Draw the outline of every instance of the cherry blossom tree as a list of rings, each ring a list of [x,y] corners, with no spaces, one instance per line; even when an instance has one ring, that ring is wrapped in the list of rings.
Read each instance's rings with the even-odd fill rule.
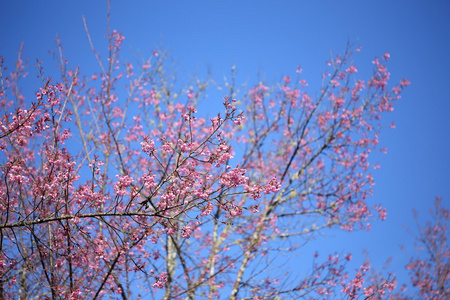
[[[416,238],[417,243],[416,247],[418,251],[417,256],[410,259],[410,261],[405,268],[409,271],[411,283],[414,288],[412,290],[417,290],[417,296],[424,299],[432,299],[441,300],[450,298],[450,249],[447,242],[449,235],[449,229],[450,211],[442,205],[442,201],[440,197],[436,197],[434,209],[430,211],[432,219],[426,223],[423,227],[419,225],[418,217],[416,210],[414,213],[418,227],[418,234]],[[406,285],[402,288],[407,290]]]
[[[85,21],[89,41],[98,63],[98,72],[84,75],[78,67],[73,68],[63,54],[63,47],[58,39],[56,55],[61,75],[49,77],[41,63],[36,61],[36,72],[42,83],[34,95],[21,91],[21,81],[28,71],[20,53],[14,69],[9,72],[1,59],[0,122],[1,177],[0,187],[0,299],[285,299],[372,298],[389,294],[395,287],[395,277],[389,276],[376,280],[368,280],[369,263],[365,262],[353,273],[345,267],[352,254],[317,253],[310,260],[311,264],[285,267],[289,257],[323,230],[370,230],[370,220],[386,218],[386,210],[369,199],[374,183],[368,158],[372,151],[380,150],[378,139],[382,115],[392,110],[408,80],[392,86],[388,84],[390,74],[386,66],[389,54],[373,59],[373,76],[362,80],[352,58],[361,50],[349,45],[342,54],[331,58],[322,77],[322,87],[317,91],[311,92],[299,66],[296,73],[273,85],[261,81],[242,93],[234,83],[234,67],[231,84],[225,85],[222,111],[199,113],[203,96],[209,87],[208,81],[197,80],[191,88],[178,87],[167,63],[167,54],[156,50],[140,64],[122,63],[119,56],[124,37],[116,30],[108,32],[108,50],[105,58],[94,46]]]
[[[407,229],[416,238],[416,255],[410,258],[410,262],[405,267],[410,276],[410,285],[404,284],[394,292],[389,294],[379,293],[373,299],[389,299],[393,300],[426,299],[442,300],[450,298],[450,288],[449,284],[450,274],[450,250],[447,243],[450,213],[448,209],[443,205],[440,197],[436,197],[434,205],[434,209],[430,210],[431,220],[426,222],[425,226],[421,226],[418,217],[417,211],[413,211],[417,226],[417,233],[413,233],[413,230]],[[384,274],[386,270],[390,268],[390,262],[396,258],[390,258],[385,265],[381,273],[373,269],[367,275],[365,279],[373,283],[377,286],[386,279]],[[401,247],[406,253],[406,245]],[[371,264],[367,260],[366,265]]]

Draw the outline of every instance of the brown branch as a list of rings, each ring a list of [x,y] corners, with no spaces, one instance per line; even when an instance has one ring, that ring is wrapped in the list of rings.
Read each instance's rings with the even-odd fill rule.
[[[32,116],[38,108],[38,107],[42,105],[42,103],[40,99],[37,104],[33,103],[32,104],[28,113],[16,126],[0,134],[0,139],[1,139],[12,134],[13,133],[18,130],[23,126],[30,120]]]
[[[92,218],[112,216],[146,216],[153,217],[157,216],[162,217],[159,213],[150,213],[134,211],[129,212],[100,212],[90,213],[75,215],[69,215],[63,214],[58,216],[32,220],[28,221],[23,220],[23,221],[14,222],[12,223],[0,224],[0,229],[7,228],[11,228],[29,226],[43,223],[56,222],[54,221],[68,220],[78,218]]]

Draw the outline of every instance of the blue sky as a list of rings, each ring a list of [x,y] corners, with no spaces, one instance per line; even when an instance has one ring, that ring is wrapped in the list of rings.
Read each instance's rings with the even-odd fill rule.
[[[209,66],[215,79],[221,84],[223,76],[228,76],[231,65],[237,65],[237,83],[260,81],[278,82],[284,74],[293,74],[299,64],[304,70],[303,75],[313,88],[320,85],[320,73],[325,70],[325,61],[330,58],[330,51],[336,54],[343,51],[348,41],[362,45],[362,51],[355,59],[361,71],[371,73],[371,60],[387,51],[392,55],[388,65],[393,83],[408,77],[412,84],[405,91],[393,114],[387,115],[386,124],[395,121],[396,130],[383,130],[379,142],[388,148],[387,155],[373,155],[370,162],[381,162],[381,169],[374,173],[376,185],[373,201],[382,203],[388,210],[387,221],[374,223],[370,233],[338,234],[314,246],[338,250],[351,250],[359,256],[364,248],[368,249],[373,262],[380,267],[384,260],[391,255],[395,258],[391,269],[397,272],[402,283],[407,280],[401,270],[408,261],[397,246],[402,242],[413,255],[413,240],[402,226],[415,227],[411,209],[416,208],[422,218],[426,217],[436,195],[441,195],[445,206],[450,206],[450,97],[448,90],[450,79],[450,1],[364,1],[360,0],[346,1],[270,1],[264,0],[234,1],[143,1],[112,1],[112,27],[125,35],[122,60],[136,61],[132,55],[148,57],[153,49],[161,48],[170,51],[181,74],[203,74]],[[28,57],[31,67],[37,57],[42,60],[48,73],[54,72],[54,64],[47,50],[53,50],[56,33],[61,37],[67,58],[73,66],[82,65],[82,72],[90,72],[90,67],[95,64],[83,27],[81,16],[85,14],[94,42],[100,50],[105,50],[106,16],[106,5],[104,1],[69,0],[61,1],[3,1],[0,12],[0,53],[11,67],[22,40],[24,44],[24,56]]]

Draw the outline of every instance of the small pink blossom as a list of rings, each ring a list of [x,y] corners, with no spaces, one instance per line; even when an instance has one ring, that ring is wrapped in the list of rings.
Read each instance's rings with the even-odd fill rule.
[[[347,71],[345,72],[352,74],[352,73],[356,73],[357,72],[357,68],[355,66],[351,66],[345,70]]]
[[[116,179],[117,178],[120,180],[115,184],[114,189],[117,195],[122,196],[124,196],[126,193],[126,188],[128,188],[133,182],[134,181],[132,177],[128,175],[120,176],[121,175],[116,175]]]
[[[153,139],[149,139],[147,136],[143,142],[141,142],[142,150],[145,153],[150,156],[155,152],[155,144]]]
[[[193,90],[188,90],[187,95],[188,99],[192,99],[196,96]]]
[[[149,62],[147,62],[141,67],[145,70],[146,70],[150,68],[151,66]]]
[[[400,81],[400,85],[403,87],[406,87],[410,85],[410,80],[408,79],[403,79]]]
[[[281,188],[281,184],[279,180],[277,178],[273,178],[265,187],[265,194],[274,193],[278,192]]]
[[[192,227],[189,225],[185,225],[187,226],[183,226],[182,229],[181,236],[184,238],[188,238],[186,239],[190,238],[191,235],[193,231]]]
[[[164,288],[165,284],[167,281],[167,272],[161,272],[161,273],[157,281],[151,286],[154,288],[160,288],[160,289]]]
[[[207,205],[206,206],[203,210],[201,214],[201,216],[211,215],[210,214],[212,213],[213,209],[213,205],[208,201]]]
[[[242,214],[242,208],[233,204],[230,204],[230,208],[228,208],[229,216],[230,217],[234,217]]]
[[[254,205],[248,208],[250,209],[252,213],[258,213],[259,211],[259,205]]]
[[[145,187],[148,189],[152,189],[156,187],[157,185],[157,184],[154,179],[155,179],[156,175],[154,174],[150,174],[150,172],[147,174],[143,174],[141,177],[142,182],[143,182]]]
[[[236,168],[227,173],[223,174],[219,180],[220,183],[223,184],[228,187],[236,187],[243,184],[247,183],[248,179],[249,178],[244,175],[246,171],[247,170],[243,169]]]

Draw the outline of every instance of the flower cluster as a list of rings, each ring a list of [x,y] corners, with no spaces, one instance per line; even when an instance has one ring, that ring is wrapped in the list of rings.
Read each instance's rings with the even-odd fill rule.
[[[116,178],[120,179],[115,183],[114,190],[116,194],[116,195],[123,196],[126,194],[126,189],[132,184],[134,180],[131,176],[127,175],[119,176],[121,175],[116,175]]]

